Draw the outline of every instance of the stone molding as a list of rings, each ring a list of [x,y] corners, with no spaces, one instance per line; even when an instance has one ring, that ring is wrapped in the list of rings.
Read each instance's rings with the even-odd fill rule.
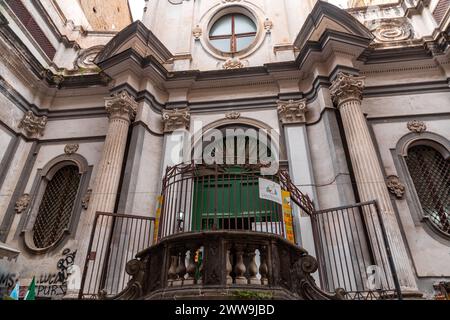
[[[184,109],[164,110],[162,116],[164,127],[164,133],[171,133],[175,131],[180,129],[184,129],[188,130],[190,127],[191,116],[189,107]]]
[[[333,82],[330,88],[330,92],[333,100],[338,107],[347,102],[353,100],[362,101],[363,97],[363,91],[365,87],[365,77],[360,77],[347,74],[339,72],[336,78]]]
[[[121,118],[126,120],[132,122],[134,121],[137,113],[138,104],[132,96],[125,90],[118,93],[111,97],[105,99],[106,110],[109,115],[109,119]]]
[[[302,124],[306,123],[306,115],[307,109],[306,98],[301,100],[295,100],[283,101],[281,100],[277,102],[278,106],[278,114],[280,121],[284,124]]]

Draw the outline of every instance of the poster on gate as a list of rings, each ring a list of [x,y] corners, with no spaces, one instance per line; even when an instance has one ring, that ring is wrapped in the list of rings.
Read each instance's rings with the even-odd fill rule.
[[[154,229],[154,234],[153,243],[155,244],[158,242],[159,228],[161,213],[163,202],[164,197],[163,196],[159,196],[157,199],[157,207],[155,220]]]
[[[295,240],[295,237],[293,223],[293,216],[292,211],[291,196],[290,192],[283,190],[281,194],[282,194],[282,209],[285,228],[286,235],[286,239],[292,243],[296,244]]]

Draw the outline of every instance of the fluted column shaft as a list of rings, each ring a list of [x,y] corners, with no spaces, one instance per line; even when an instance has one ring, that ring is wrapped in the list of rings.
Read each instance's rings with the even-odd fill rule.
[[[364,87],[364,78],[351,76],[339,73],[331,88],[331,93],[334,100],[340,111],[343,125],[357,185],[362,202],[377,200],[386,229],[387,236],[391,249],[394,262],[399,279],[400,285],[403,291],[417,291],[417,286],[413,271],[401,233],[395,214],[375,147],[371,137],[367,122],[362,110],[362,94]],[[377,225],[376,228],[369,236],[376,236],[381,237],[381,231]]]

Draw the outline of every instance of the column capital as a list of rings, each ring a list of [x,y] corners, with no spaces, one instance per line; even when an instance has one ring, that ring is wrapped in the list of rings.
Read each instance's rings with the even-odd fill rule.
[[[35,115],[32,111],[28,111],[20,122],[18,127],[23,129],[23,130],[27,136],[31,138],[34,137],[43,136],[48,120],[48,118],[44,116],[43,117],[39,117]]]
[[[110,119],[118,118],[122,118],[131,122],[135,119],[137,112],[138,104],[132,96],[126,91],[121,91],[113,96],[105,99],[105,106],[108,113]]]
[[[306,102],[306,98],[301,100],[293,100],[285,101],[281,100],[277,101],[278,107],[278,114],[280,121],[284,124],[302,124],[306,123],[306,112],[308,111]]]
[[[175,131],[175,130],[184,129],[188,130],[190,127],[191,116],[189,107],[184,109],[163,110],[162,117],[163,122],[164,126],[164,133],[171,133]]]
[[[330,88],[331,95],[333,100],[337,105],[339,107],[346,102],[354,100],[362,101],[363,97],[363,92],[365,85],[365,77],[361,77],[355,76],[341,72],[339,72],[336,78],[333,82]]]

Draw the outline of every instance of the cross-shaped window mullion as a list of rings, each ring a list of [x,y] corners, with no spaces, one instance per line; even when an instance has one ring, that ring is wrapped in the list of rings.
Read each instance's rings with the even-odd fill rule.
[[[227,34],[221,35],[210,36],[210,40],[230,40],[230,52],[233,53],[237,52],[237,39],[240,38],[252,37],[256,36],[256,32],[252,32],[236,34],[236,30],[235,15],[232,15],[231,18],[231,34]]]

